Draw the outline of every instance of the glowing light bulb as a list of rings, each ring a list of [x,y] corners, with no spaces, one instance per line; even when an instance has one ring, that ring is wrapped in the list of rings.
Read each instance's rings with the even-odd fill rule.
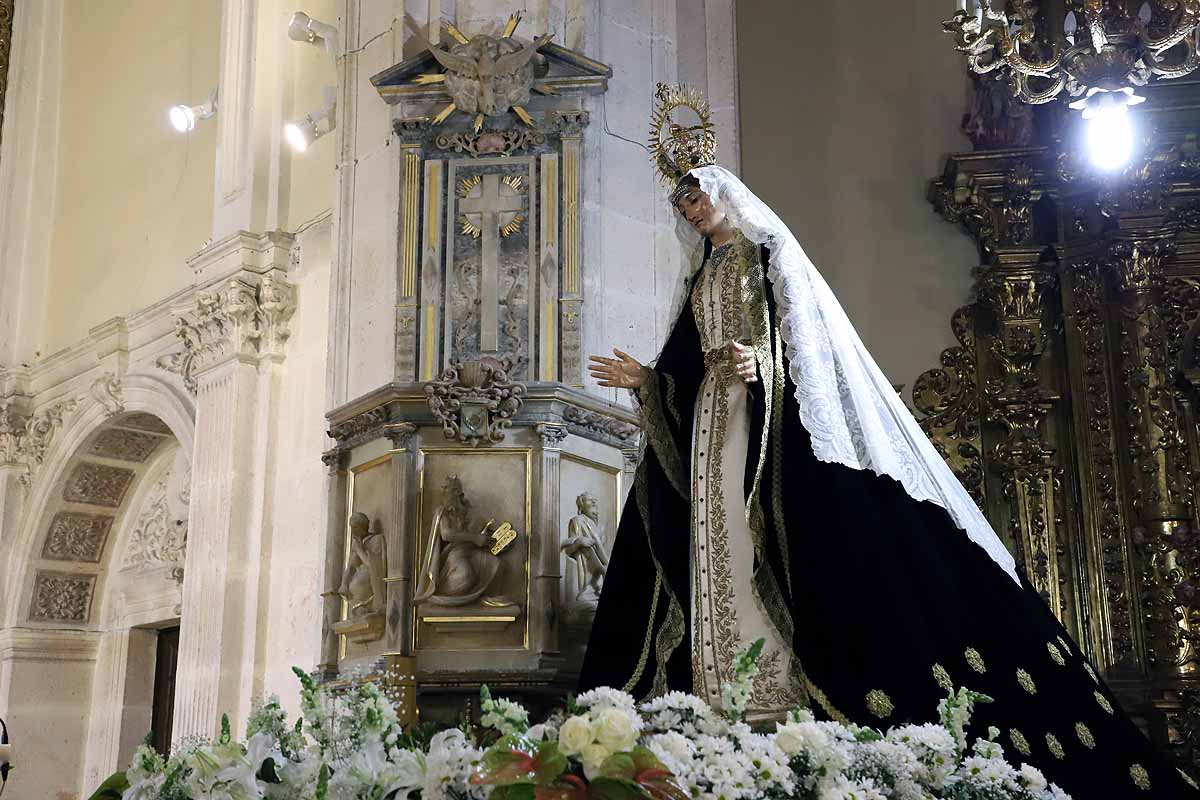
[[[1133,148],[1133,129],[1126,104],[1114,103],[1100,109],[1085,120],[1087,145],[1092,162],[1099,168],[1106,171],[1115,170],[1125,165],[1130,159]]]
[[[306,120],[298,123],[296,122],[287,123],[284,129],[285,137],[292,148],[297,152],[305,152],[313,138],[315,138],[313,128],[310,121]]]
[[[178,132],[185,133],[194,129],[196,122],[196,114],[190,107],[183,105],[177,105],[170,108],[169,113],[169,119],[172,125]]]

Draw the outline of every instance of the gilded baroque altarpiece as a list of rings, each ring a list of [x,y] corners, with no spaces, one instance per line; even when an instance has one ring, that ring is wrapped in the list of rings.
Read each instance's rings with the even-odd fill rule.
[[[1163,743],[1171,742],[1192,767],[1200,766],[1200,594],[1200,539],[1195,482],[1200,473],[1200,370],[1195,338],[1200,330],[1200,145],[1196,112],[1200,81],[1183,80],[1144,88],[1149,99],[1136,119],[1143,136],[1132,164],[1108,175],[1088,168],[1073,117],[1057,107],[1040,108],[1020,126],[968,115],[963,127],[983,150],[951,156],[928,192],[934,208],[976,240],[980,254],[973,301],[953,314],[952,327],[959,344],[942,353],[942,366],[921,375],[912,392],[923,426],[1024,567],[1029,579],[1104,673],[1131,712]]]

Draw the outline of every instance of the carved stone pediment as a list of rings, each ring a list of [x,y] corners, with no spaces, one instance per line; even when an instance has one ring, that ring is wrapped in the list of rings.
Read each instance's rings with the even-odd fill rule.
[[[511,359],[485,357],[476,361],[454,362],[439,379],[425,384],[425,391],[430,412],[442,424],[445,437],[475,446],[483,442],[503,442],[505,429],[511,426],[512,419],[522,407],[525,385],[508,380],[508,371],[511,367]]]

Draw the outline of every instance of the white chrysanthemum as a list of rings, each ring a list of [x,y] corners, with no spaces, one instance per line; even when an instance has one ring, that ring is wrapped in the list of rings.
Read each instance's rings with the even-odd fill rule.
[[[599,687],[579,695],[575,701],[578,706],[594,711],[606,708],[618,708],[636,714],[637,710],[636,700],[630,694],[608,687]]]
[[[838,775],[831,783],[820,792],[820,800],[888,800],[885,794],[871,779],[854,780],[844,775]]]
[[[1001,759],[972,755],[964,760],[957,773],[958,778],[964,783],[969,785],[1015,792],[1021,790],[1017,771],[1009,764]]]
[[[935,789],[941,788],[954,771],[956,764],[956,743],[952,735],[943,726],[931,724],[907,725],[892,729],[886,735],[886,740],[907,746],[912,752],[921,766],[917,773],[917,778],[924,786]]]

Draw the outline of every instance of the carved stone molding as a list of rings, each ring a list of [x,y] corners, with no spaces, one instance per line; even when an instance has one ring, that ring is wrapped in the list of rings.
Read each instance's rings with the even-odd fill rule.
[[[113,520],[112,516],[62,511],[55,514],[45,541],[42,557],[50,560],[71,561],[91,563],[99,563]]]
[[[290,319],[296,309],[296,290],[294,285],[271,273],[255,282],[248,278],[231,278],[218,289],[197,292],[194,310],[176,319],[176,333],[183,343],[183,352],[161,357],[157,362],[158,367],[180,374],[189,391],[196,393],[198,376],[212,367],[231,359],[256,360],[261,357],[282,355],[282,349],[290,334]]]
[[[442,424],[445,437],[474,446],[484,442],[492,443],[503,441],[505,429],[511,426],[513,418],[522,407],[525,385],[508,379],[508,372],[512,365],[511,359],[507,357],[500,359],[485,357],[476,361],[455,362],[436,380],[424,384],[429,411]]]
[[[89,620],[95,581],[95,575],[77,574],[39,571],[35,578],[29,616],[30,621],[84,623]]]
[[[66,418],[79,406],[79,398],[69,398],[55,402],[31,414],[27,413],[29,399],[21,395],[11,395],[7,397],[0,397],[0,464],[23,466],[26,472],[21,476],[22,483],[28,485],[41,467],[52,441]]]
[[[525,150],[544,145],[546,141],[546,135],[537,129],[524,127],[499,130],[463,131],[439,134],[434,141],[435,146],[440,150],[470,155],[474,157],[490,155],[501,155],[508,156]]]
[[[328,432],[329,437],[335,440],[340,448],[352,447],[358,442],[368,440],[378,434],[388,419],[388,412],[385,407],[380,406],[364,412],[346,421],[332,426]]]
[[[108,417],[124,412],[124,404],[122,384],[120,379],[113,373],[105,373],[92,383],[90,391],[91,396],[104,407]]]
[[[393,448],[399,449],[406,448],[418,430],[418,426],[410,422],[397,422],[384,425],[384,435],[391,441]]]
[[[617,443],[627,445],[636,439],[640,433],[640,427],[619,420],[607,415],[574,406],[568,406],[563,413],[563,418],[568,424],[568,429],[573,433],[581,432],[585,435],[590,434],[600,434],[613,440]]]

